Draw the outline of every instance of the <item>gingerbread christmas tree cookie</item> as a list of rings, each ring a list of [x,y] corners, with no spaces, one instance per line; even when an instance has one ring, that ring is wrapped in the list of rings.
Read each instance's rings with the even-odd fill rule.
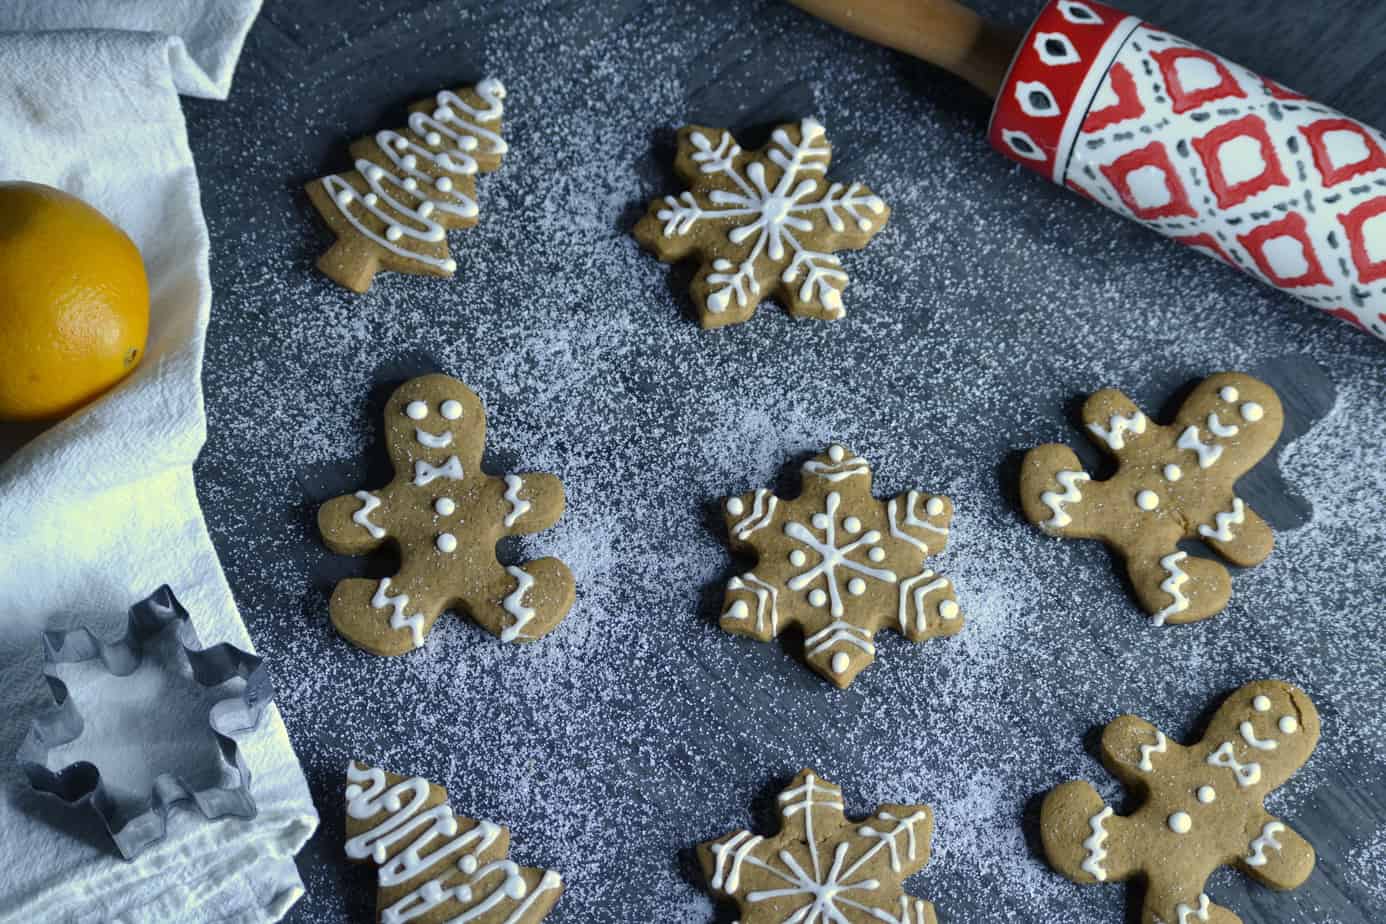
[[[358,491],[329,501],[319,510],[319,528],[329,549],[342,554],[363,555],[389,542],[398,548],[401,562],[398,574],[380,580],[348,579],[337,585],[330,602],[333,625],[351,643],[379,655],[398,655],[420,647],[436,619],[447,609],[462,606],[479,625],[505,641],[528,641],[547,634],[561,621],[574,603],[575,589],[571,571],[557,558],[544,558],[517,566],[502,566],[496,558],[496,544],[502,537],[538,532],[554,525],[564,510],[563,487],[555,476],[537,473],[496,477],[485,474],[480,467],[485,435],[485,414],[480,399],[462,383],[446,375],[434,374],[411,380],[395,391],[385,406],[386,444],[397,475],[383,489]]]
[[[562,895],[563,881],[557,872],[520,866],[508,859],[509,831],[500,825],[454,815],[445,789],[423,778],[409,778],[352,762],[347,769],[345,851],[350,860],[378,865],[378,912],[380,924],[467,922],[475,924],[534,924],[543,920]]]
[[[334,281],[357,292],[366,292],[378,270],[451,277],[458,267],[450,255],[446,230],[473,227],[478,221],[476,174],[496,170],[508,148],[500,133],[505,89],[499,80],[489,78],[472,87],[441,91],[434,97],[411,106],[407,127],[382,130],[351,145],[354,170],[309,182],[307,195],[337,237],[337,243],[318,260],[318,267]]]
[[[1315,851],[1298,833],[1266,811],[1262,801],[1307,762],[1319,738],[1321,721],[1306,693],[1279,681],[1256,681],[1236,690],[1218,709],[1201,741],[1189,746],[1179,745],[1144,720],[1129,715],[1116,718],[1102,733],[1101,752],[1104,765],[1142,801],[1130,816],[1116,815],[1088,782],[1061,784],[1045,798],[1041,812],[1042,841],[1050,864],[1059,872],[1081,885],[1141,878],[1146,885],[1141,924],[1238,924],[1240,917],[1212,903],[1203,890],[1208,877],[1220,866],[1231,865],[1271,888],[1294,889],[1307,879],[1315,864]]]
[[[1204,380],[1190,394],[1169,426],[1154,423],[1122,392],[1110,388],[1091,395],[1081,413],[1091,439],[1120,463],[1116,474],[1104,481],[1094,481],[1067,445],[1045,445],[1028,452],[1022,466],[1020,493],[1025,517],[1054,536],[1104,540],[1123,558],[1138,598],[1156,625],[1202,621],[1226,608],[1232,589],[1227,569],[1213,560],[1192,556],[1176,547],[1181,540],[1199,538],[1232,564],[1249,567],[1267,558],[1273,547],[1272,529],[1233,491],[1237,480],[1273,449],[1283,427],[1283,409],[1275,392],[1262,382],[1242,373],[1221,373]]]
[[[698,847],[699,860],[714,892],[737,902],[743,924],[784,924],[790,922],[848,924],[937,924],[931,903],[904,894],[902,882],[928,865],[934,819],[928,805],[881,805],[872,817],[859,823],[847,820],[840,789],[806,768],[777,798],[781,824],[779,834],[765,838],[744,829]]]
[[[862,249],[886,223],[890,211],[881,199],[860,183],[829,182],[825,177],[832,153],[823,126],[811,117],[776,127],[768,144],[757,152],[744,152],[727,130],[691,125],[680,130],[675,171],[690,189],[655,201],[635,228],[635,237],[664,262],[695,258],[701,264],[691,287],[702,327],[713,328],[749,320],[764,296],[775,295],[793,315],[832,320],[845,315],[841,294],[849,279],[834,251]]]
[[[954,508],[947,497],[910,490],[886,502],[874,499],[869,463],[837,444],[802,465],[803,489],[799,497],[786,501],[765,488],[727,499],[723,512],[734,551],[755,556],[755,569],[728,581],[720,625],[728,631],[767,642],[792,625],[803,627],[808,666],[844,689],[875,657],[874,635],[884,626],[893,626],[912,641],[957,634],[964,624],[951,582],[924,565],[924,559],[944,549]]]

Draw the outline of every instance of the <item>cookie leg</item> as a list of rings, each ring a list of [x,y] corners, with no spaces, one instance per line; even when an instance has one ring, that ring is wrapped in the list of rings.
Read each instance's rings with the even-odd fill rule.
[[[1177,549],[1171,549],[1163,554],[1145,554],[1127,557],[1126,562],[1130,578],[1141,605],[1151,616],[1155,625],[1191,623],[1209,618],[1225,609],[1231,595],[1231,580],[1226,568],[1214,561],[1191,556]]]
[[[1045,853],[1051,866],[1058,872],[1073,881],[1082,884],[1124,880],[1136,871],[1128,852],[1128,843],[1135,834],[1128,819],[1114,814],[1088,782],[1072,781],[1058,786],[1045,797],[1041,810],[1041,832]]]
[[[1149,872],[1141,916],[1141,924],[1237,924],[1241,924],[1241,919],[1229,909],[1211,902],[1208,896],[1200,891],[1202,884],[1192,885],[1190,878],[1174,879],[1166,871],[1155,869]]]
[[[1316,857],[1313,847],[1298,833],[1263,810],[1250,824],[1250,829],[1256,834],[1249,841],[1246,853],[1237,863],[1237,868],[1267,886],[1280,890],[1290,890],[1302,885],[1313,871]]]
[[[407,592],[401,589],[389,578],[379,580],[350,579],[339,582],[330,600],[330,614],[333,625],[342,636],[358,647],[375,654],[385,656],[401,655],[420,647],[438,614],[425,612],[414,606]]]
[[[1075,453],[1069,447],[1059,444],[1048,444],[1029,451],[1022,462],[1020,492],[1023,511],[1027,519],[1052,535],[1080,538],[1104,538],[1095,522],[1101,515],[1089,515],[1092,510],[1102,510],[1102,504],[1094,502],[1092,495],[1099,491],[1099,486],[1092,483]]]
[[[1257,564],[1267,558],[1273,549],[1274,537],[1271,529],[1260,516],[1240,499],[1234,497],[1227,510],[1216,514],[1212,522],[1198,525],[1199,536],[1222,557],[1236,565],[1245,567]]]
[[[515,566],[505,566],[497,581],[488,581],[487,585],[504,587],[501,595],[480,600],[467,600],[468,609],[474,621],[505,642],[521,642],[534,640],[548,634],[569,612],[575,600],[575,583],[571,572],[563,562],[555,558],[545,558]]]

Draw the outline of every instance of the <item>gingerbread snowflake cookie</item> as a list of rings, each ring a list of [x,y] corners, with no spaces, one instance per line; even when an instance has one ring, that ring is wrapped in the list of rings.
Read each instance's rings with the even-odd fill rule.
[[[928,865],[934,819],[928,805],[881,805],[872,817],[860,823],[847,820],[840,789],[806,768],[777,798],[782,828],[777,836],[763,837],[743,829],[698,847],[699,860],[714,892],[737,901],[742,924],[777,924],[821,921],[842,924],[937,924],[932,904],[904,894],[902,882]]]
[[[1087,782],[1066,782],[1047,795],[1041,810],[1043,848],[1053,868],[1081,885],[1138,878],[1146,882],[1142,922],[1237,924],[1238,916],[1210,902],[1203,890],[1208,877],[1220,866],[1232,865],[1266,885],[1283,890],[1296,888],[1309,877],[1315,862],[1314,850],[1300,835],[1265,810],[1262,801],[1305,763],[1317,744],[1321,721],[1305,692],[1279,681],[1256,681],[1234,692],[1217,710],[1201,742],[1183,747],[1143,720],[1130,715],[1117,718],[1103,730],[1101,756],[1108,770],[1144,801],[1130,816],[1116,815]]]
[[[1120,463],[1116,475],[1103,482],[1093,480],[1067,445],[1045,445],[1030,451],[1023,461],[1020,492],[1025,516],[1047,532],[1060,537],[1102,539],[1122,556],[1138,598],[1156,625],[1200,621],[1223,611],[1231,595],[1231,580],[1226,568],[1213,560],[1190,556],[1176,546],[1181,540],[1199,538],[1234,565],[1251,566],[1265,559],[1274,547],[1271,529],[1234,491],[1235,482],[1274,447],[1283,426],[1282,405],[1271,387],[1243,373],[1219,373],[1201,382],[1184,402],[1171,425],[1157,425],[1121,392],[1110,388],[1091,395],[1081,413],[1090,437]]]
[[[881,199],[860,183],[843,184],[825,179],[832,152],[822,125],[812,118],[776,127],[768,144],[756,153],[745,153],[726,130],[697,126],[684,127],[679,134],[675,171],[691,187],[676,197],[670,195],[653,202],[635,229],[635,237],[665,263],[695,257],[701,265],[691,287],[702,327],[711,328],[748,321],[765,295],[775,295],[793,315],[833,320],[845,314],[841,294],[849,279],[834,251],[862,249],[886,223],[890,211]]]
[[[465,921],[488,924],[534,924],[544,919],[562,895],[563,881],[557,872],[520,866],[508,859],[509,831],[500,825],[454,815],[445,789],[425,779],[409,778],[352,762],[347,769],[345,850],[349,859],[378,865],[378,913],[381,924],[418,921],[428,924]]]
[[[947,497],[910,490],[889,501],[879,501],[872,495],[872,474],[868,463],[837,444],[802,465],[803,490],[799,497],[786,501],[765,488],[727,499],[723,507],[732,549],[758,559],[753,570],[728,581],[720,625],[727,631],[766,642],[794,624],[803,628],[808,665],[843,689],[875,658],[874,634],[890,624],[912,641],[956,634],[964,625],[951,582],[924,565],[924,559],[944,549],[954,508]]]
[[[401,563],[398,574],[380,580],[348,579],[337,585],[329,604],[334,627],[353,644],[379,655],[398,655],[420,647],[436,619],[447,609],[461,605],[480,626],[505,641],[528,641],[547,634],[561,621],[574,603],[575,587],[569,568],[556,558],[544,558],[518,566],[501,566],[496,557],[496,544],[501,537],[538,532],[555,524],[564,510],[563,487],[555,476],[537,473],[496,477],[485,474],[480,467],[485,435],[485,415],[480,399],[462,383],[446,375],[436,374],[410,380],[395,391],[385,406],[387,448],[396,472],[393,482],[378,490],[363,490],[328,501],[319,511],[319,528],[329,549],[342,554],[363,555],[388,542],[398,547]]]
[[[337,237],[337,243],[318,260],[318,267],[334,281],[357,292],[366,292],[378,270],[451,277],[458,266],[449,253],[446,230],[474,226],[479,218],[475,175],[496,170],[508,148],[500,133],[505,90],[500,81],[489,78],[472,87],[441,91],[433,98],[411,106],[407,127],[382,130],[351,145],[355,169],[308,183],[307,195]]]

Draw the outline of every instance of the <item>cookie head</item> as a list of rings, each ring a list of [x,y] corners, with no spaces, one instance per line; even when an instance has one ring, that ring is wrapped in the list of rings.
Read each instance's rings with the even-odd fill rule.
[[[1200,462],[1209,458],[1206,452],[1227,457],[1221,460],[1241,472],[1273,448],[1283,428],[1284,414],[1280,399],[1270,386],[1246,374],[1231,372],[1211,375],[1196,387],[1180,409],[1178,422],[1184,434],[1192,427],[1197,428],[1194,435],[1207,448],[1199,456]],[[1220,471],[1225,466],[1210,464],[1213,471]]]
[[[1317,743],[1320,732],[1320,717],[1306,693],[1294,686],[1276,681],[1257,681],[1240,688],[1219,707],[1204,739],[1210,751],[1207,761],[1210,765],[1232,770],[1239,788],[1267,792],[1283,784],[1307,761]]]
[[[484,410],[480,400],[469,388],[449,376],[434,374],[411,380],[398,388],[390,398],[385,412],[387,445],[392,459],[409,464],[419,460],[435,466],[447,465],[454,457],[468,470],[476,468],[479,463],[485,428]]]

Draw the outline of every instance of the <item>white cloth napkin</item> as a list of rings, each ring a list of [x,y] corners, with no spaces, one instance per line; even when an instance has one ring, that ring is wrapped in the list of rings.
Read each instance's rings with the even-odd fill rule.
[[[0,425],[0,460],[0,552],[0,921],[259,922],[279,919],[303,892],[292,858],[318,825],[307,787],[278,712],[271,707],[258,730],[236,736],[253,775],[256,819],[207,822],[191,810],[174,810],[167,838],[127,864],[99,837],[84,836],[59,804],[56,814],[29,790],[12,757],[47,695],[41,676],[40,633],[51,621],[75,614],[95,618],[110,636],[119,633],[129,605],[167,582],[189,610],[203,644],[227,641],[247,649],[250,643],[202,520],[190,468],[206,437],[199,376],[211,299],[207,233],[178,93],[225,98],[242,42],[259,9],[259,0],[7,0],[0,4],[0,180],[32,180],[71,191],[114,219],[139,245],[151,280],[152,318],[146,357],[136,373],[97,403],[41,433]],[[155,724],[153,734],[166,736],[154,754],[189,737],[188,729]],[[116,707],[105,702],[85,709],[89,727],[98,728]],[[150,715],[177,714],[174,703],[150,702]]]

